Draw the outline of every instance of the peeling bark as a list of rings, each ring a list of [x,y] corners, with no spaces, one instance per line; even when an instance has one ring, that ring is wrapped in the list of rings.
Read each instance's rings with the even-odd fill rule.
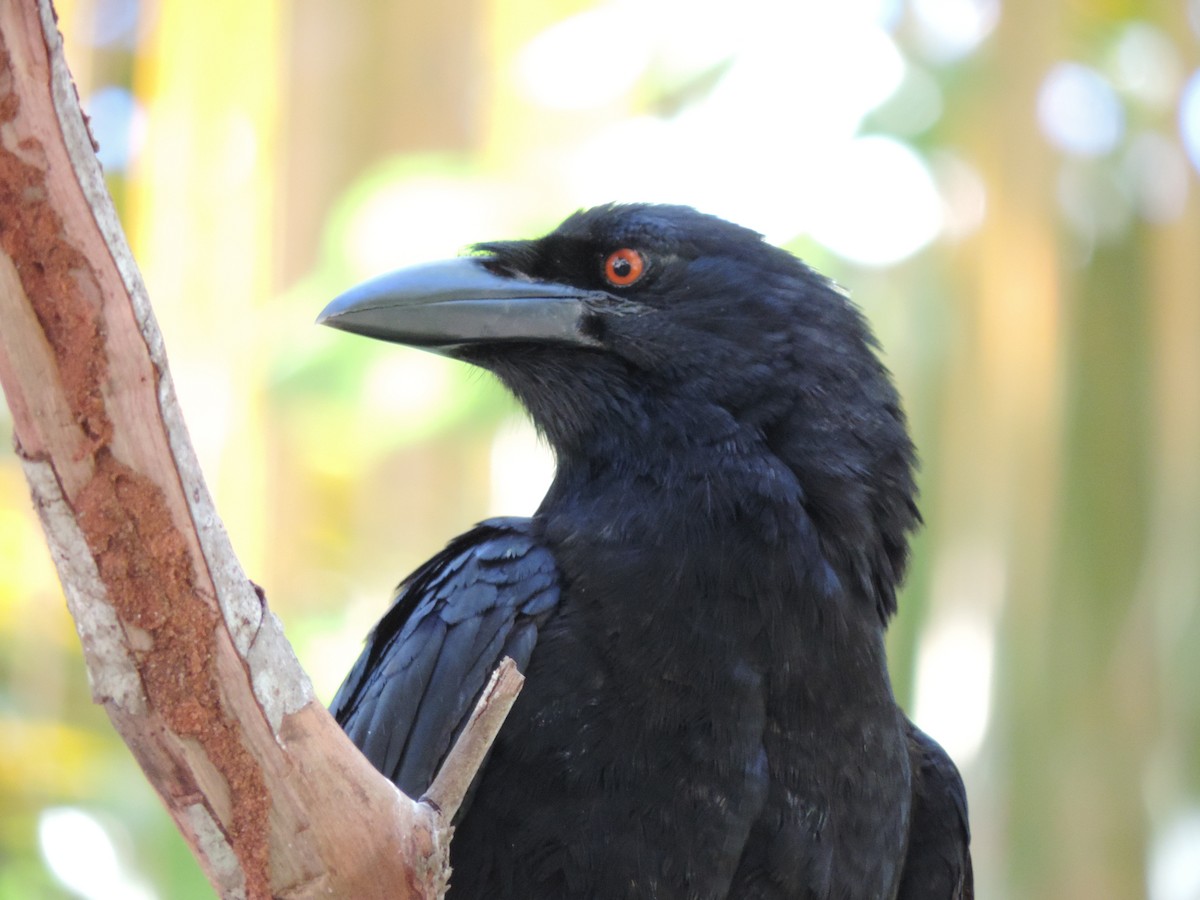
[[[142,282],[112,208],[66,65],[49,0],[13,0],[0,5],[0,380],[13,414],[16,444],[83,646],[94,700],[104,706],[222,897],[254,899],[276,897],[435,898],[445,891],[450,814],[403,796],[368,764],[318,703],[276,619],[240,567],[200,474],[174,394],[161,340]],[[517,675],[484,696],[468,748],[443,772],[440,806],[455,810],[520,685]]]

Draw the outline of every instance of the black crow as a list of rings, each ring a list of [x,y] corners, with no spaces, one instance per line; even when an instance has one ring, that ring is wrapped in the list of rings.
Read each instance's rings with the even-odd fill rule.
[[[444,354],[492,371],[519,399],[557,456],[555,481],[532,518],[489,519],[455,541],[405,581],[332,704],[334,715],[372,763],[414,798],[425,791],[492,669],[508,654],[528,678],[465,805],[451,844],[451,897],[487,900],[795,898],[939,900],[972,896],[965,795],[954,763],[895,705],[883,641],[919,516],[914,501],[914,453],[898,398],[862,315],[833,284],[756,233],[682,206],[606,205],[575,214],[542,239],[479,244],[473,255],[385,275],[333,301],[319,319],[327,325]]]

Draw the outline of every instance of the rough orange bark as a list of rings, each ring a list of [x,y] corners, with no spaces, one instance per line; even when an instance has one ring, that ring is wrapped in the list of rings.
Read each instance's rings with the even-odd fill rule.
[[[12,412],[17,445],[83,645],[95,700],[103,704],[223,897],[357,897],[434,898],[445,888],[448,828],[435,809],[404,797],[370,767],[317,701],[276,620],[235,559],[200,474],[175,401],[162,344],[142,284],[111,207],[68,73],[48,0],[15,0],[0,5],[0,377]],[[499,722],[482,714],[464,770],[453,773],[442,784],[466,786]],[[493,702],[510,706],[520,677],[504,681]],[[442,802],[457,807],[454,787]]]

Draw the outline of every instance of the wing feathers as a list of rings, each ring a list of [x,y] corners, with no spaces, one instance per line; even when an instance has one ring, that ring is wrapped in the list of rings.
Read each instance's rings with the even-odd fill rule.
[[[896,900],[972,900],[974,894],[966,795],[959,772],[950,758],[936,742],[909,722],[908,727],[909,753],[912,765],[913,803],[908,847],[902,880]]]
[[[536,644],[538,627],[559,603],[558,574],[551,555],[533,539],[526,519],[491,519],[456,540],[402,584],[392,607],[379,623],[330,708],[341,725],[370,761],[410,796],[419,797],[428,786],[494,668],[505,655],[512,656],[523,671]]]

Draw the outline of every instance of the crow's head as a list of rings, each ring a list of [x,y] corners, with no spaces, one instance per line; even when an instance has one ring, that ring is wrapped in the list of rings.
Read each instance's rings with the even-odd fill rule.
[[[894,592],[907,560],[907,534],[918,520],[913,498],[913,452],[895,389],[873,350],[873,338],[860,313],[837,288],[789,253],[766,243],[754,232],[683,206],[607,205],[575,214],[540,240],[480,243],[472,256],[402,270],[358,287],[329,304],[318,321],[349,331],[424,348],[471,362],[495,372],[520,399],[564,462],[618,460],[651,473],[698,450],[776,457],[794,474],[803,504],[836,568],[873,597],[883,618],[894,610]]]

